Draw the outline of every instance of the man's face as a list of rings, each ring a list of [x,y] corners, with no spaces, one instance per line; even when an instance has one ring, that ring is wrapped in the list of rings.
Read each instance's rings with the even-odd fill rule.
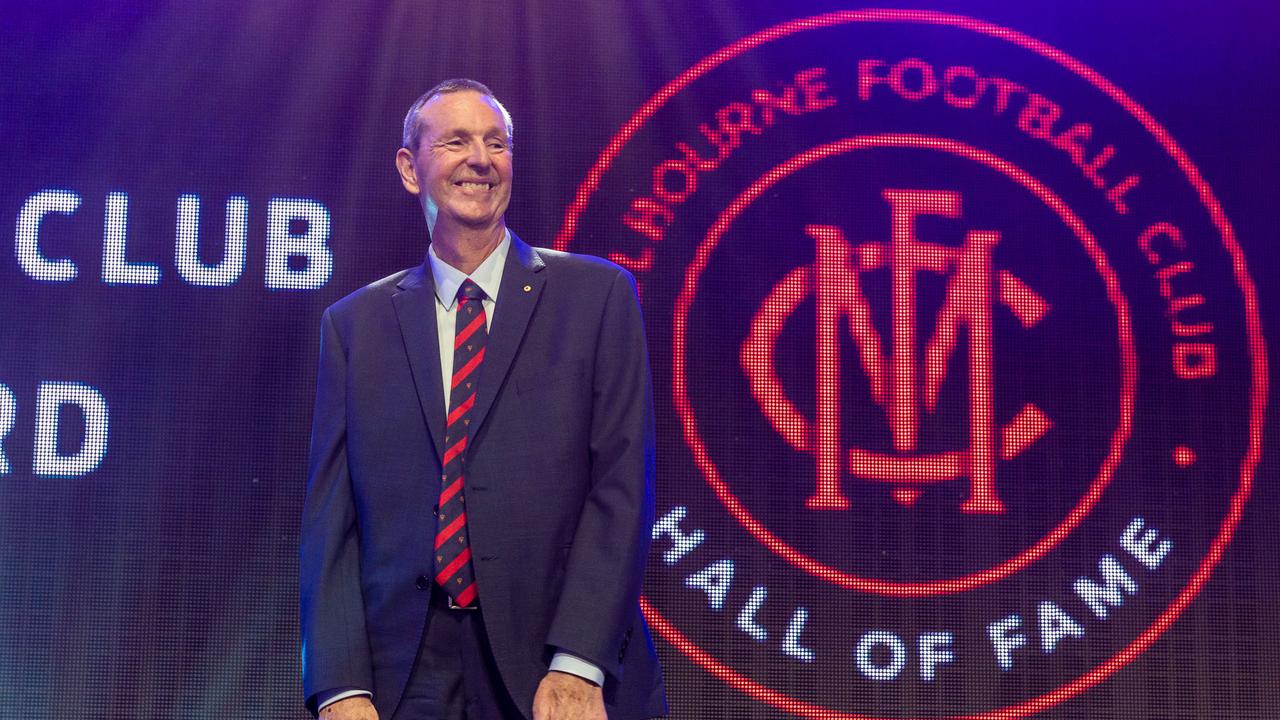
[[[438,96],[425,104],[421,110],[422,131],[417,152],[411,158],[415,188],[406,180],[406,187],[416,194],[426,193],[423,199],[429,225],[432,229],[440,223],[474,229],[493,227],[501,220],[509,203],[513,172],[510,146],[503,114],[491,99],[475,91],[459,91]]]

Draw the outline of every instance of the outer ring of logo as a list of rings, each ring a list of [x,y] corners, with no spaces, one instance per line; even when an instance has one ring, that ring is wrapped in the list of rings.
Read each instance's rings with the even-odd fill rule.
[[[1075,529],[1099,501],[1122,458],[1124,447],[1131,433],[1137,373],[1137,365],[1128,306],[1115,273],[1086,225],[1053,191],[1019,167],[991,153],[957,141],[935,137],[896,134],[851,137],[812,148],[793,157],[762,175],[727,206],[708,232],[686,274],[685,286],[675,302],[672,366],[674,404],[696,463],[710,486],[732,516],[763,545],[794,566],[822,580],[841,587],[890,596],[909,597],[961,592],[1008,577],[1044,556]],[[1084,495],[1060,523],[1037,542],[1008,559],[982,571],[958,577],[918,583],[903,583],[854,575],[822,563],[794,548],[753,516],[720,475],[701,438],[687,392],[685,353],[686,321],[702,273],[723,234],[750,204],[782,179],[818,161],[842,153],[872,148],[920,148],[953,154],[993,170],[1022,186],[1058,215],[1077,236],[1105,284],[1107,296],[1116,311],[1121,367],[1119,418],[1102,465]]]
[[[1253,374],[1249,399],[1249,443],[1240,464],[1240,480],[1218,534],[1188,583],[1169,605],[1140,635],[1103,663],[1058,688],[1022,702],[963,717],[967,720],[1010,720],[1046,710],[1098,684],[1145,652],[1177,619],[1195,599],[1216,568],[1232,538],[1251,493],[1255,473],[1262,454],[1262,429],[1268,390],[1267,360],[1255,288],[1233,229],[1213,191],[1189,157],[1162,125],[1131,97],[1092,68],[1067,53],[1013,29],[964,16],[925,10],[864,9],[836,12],[788,21],[749,35],[705,57],[654,94],[613,137],[590,170],[566,211],[564,223],[554,242],[557,249],[569,250],[579,219],[608,169],[631,138],[674,96],[707,72],[754,48],[795,33],[850,23],[900,23],[954,27],[1005,41],[1046,58],[1080,77],[1126,110],[1157,141],[1188,179],[1220,234],[1225,250],[1231,258],[1235,279],[1243,297],[1248,348]],[[642,597],[641,607],[649,624],[666,640],[709,673],[751,697],[789,713],[826,720],[878,720],[873,716],[842,712],[793,698],[763,685],[724,664],[690,640]]]

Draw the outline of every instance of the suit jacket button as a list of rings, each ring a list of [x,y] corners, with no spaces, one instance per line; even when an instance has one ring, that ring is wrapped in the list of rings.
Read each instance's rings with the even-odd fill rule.
[[[420,590],[424,591],[429,590],[431,586],[431,579],[425,575],[420,575],[416,580],[416,587]]]

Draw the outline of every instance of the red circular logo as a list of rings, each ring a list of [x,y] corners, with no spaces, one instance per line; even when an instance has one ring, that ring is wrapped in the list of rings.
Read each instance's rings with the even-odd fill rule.
[[[1229,221],[1193,163],[1151,114],[1094,70],[1036,39],[980,20],[930,11],[862,10],[799,19],[753,34],[701,60],[649,99],[609,143],[570,205],[555,247],[606,255],[636,274],[649,326],[661,415],[656,557],[643,603],[647,620],[670,644],[714,677],[786,713],[815,718],[934,717],[1013,718],[1040,712],[1097,684],[1147,650],[1198,594],[1229,544],[1249,493],[1260,452],[1267,365],[1252,283]],[[1193,531],[1208,519],[1219,529],[1210,536]]]

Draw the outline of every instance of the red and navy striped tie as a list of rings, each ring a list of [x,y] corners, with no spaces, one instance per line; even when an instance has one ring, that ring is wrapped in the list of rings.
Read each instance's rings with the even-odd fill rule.
[[[471,409],[475,401],[480,367],[484,359],[487,336],[486,315],[482,302],[485,293],[471,280],[467,278],[459,288],[454,347],[454,360],[446,428],[445,450],[435,546],[436,581],[459,607],[469,607],[476,601],[477,593],[466,523],[464,488],[464,466],[469,433]]]

